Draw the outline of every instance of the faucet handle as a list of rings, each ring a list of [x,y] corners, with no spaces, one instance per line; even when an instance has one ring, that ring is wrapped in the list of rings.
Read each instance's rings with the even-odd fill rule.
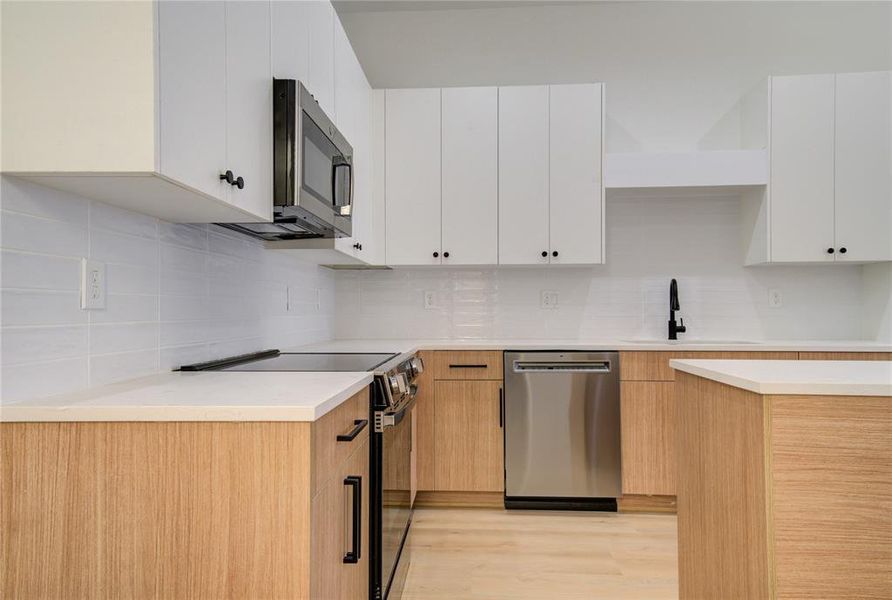
[[[677,326],[676,331],[680,333],[682,333],[686,332],[686,328],[684,324],[684,320],[682,316],[680,319],[680,324]]]

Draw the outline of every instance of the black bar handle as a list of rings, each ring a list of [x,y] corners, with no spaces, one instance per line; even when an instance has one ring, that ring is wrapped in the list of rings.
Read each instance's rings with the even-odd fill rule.
[[[450,364],[449,367],[451,369],[483,369],[488,368],[488,364]]]
[[[499,389],[499,422],[500,428],[504,428],[504,392],[502,386]]]
[[[336,438],[338,442],[350,442],[354,440],[358,435],[368,424],[368,420],[364,419],[358,419],[354,421],[354,426],[352,430],[346,434],[339,434]]]
[[[361,498],[362,476],[346,476],[343,482],[345,486],[351,486],[353,494],[352,519],[352,541],[351,550],[346,553],[343,558],[343,563],[350,564],[357,564],[360,558],[361,540]]]

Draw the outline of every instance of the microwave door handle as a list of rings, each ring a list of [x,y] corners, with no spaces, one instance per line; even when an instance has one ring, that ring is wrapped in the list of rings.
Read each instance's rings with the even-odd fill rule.
[[[348,162],[339,162],[335,161],[333,165],[332,170],[332,201],[337,212],[342,216],[349,216],[351,213],[353,189],[353,182],[352,165]],[[342,205],[338,201],[338,182],[337,173],[340,168],[346,168],[348,171],[348,177],[349,185],[347,203]],[[339,157],[340,160],[346,160],[342,157]]]

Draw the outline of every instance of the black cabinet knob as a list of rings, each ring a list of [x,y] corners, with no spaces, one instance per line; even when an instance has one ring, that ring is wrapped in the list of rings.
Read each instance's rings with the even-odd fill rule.
[[[547,251],[542,251],[541,254],[542,257],[547,257],[548,254]]]
[[[220,180],[224,180],[231,185],[235,182],[235,178],[233,172],[230,170],[226,170],[225,173],[219,175]]]
[[[236,178],[235,183],[235,184],[238,189],[242,189],[245,187],[245,183],[244,179],[240,176]]]
[[[444,257],[445,258],[449,258],[450,254],[447,250],[443,255]]]
[[[558,257],[559,254],[558,251],[553,251],[552,254],[553,257]]]
[[[835,249],[831,247],[827,249],[827,253],[830,254],[834,254],[835,250]]]
[[[437,251],[433,252],[433,256],[434,258],[438,258],[439,256],[439,252],[435,252]]]
[[[841,254],[845,254],[847,252],[847,248],[845,247],[841,247],[839,251]]]
[[[355,243],[353,246],[354,249],[362,251],[362,245],[359,243]]]

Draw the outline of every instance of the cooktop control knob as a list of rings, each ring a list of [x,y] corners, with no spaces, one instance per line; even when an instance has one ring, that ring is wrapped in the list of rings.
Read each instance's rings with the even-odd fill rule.
[[[398,373],[390,377],[390,385],[392,394],[397,395],[397,394],[401,395],[406,393],[408,386],[407,380],[405,374],[401,373]]]
[[[409,367],[414,378],[420,375],[424,372],[424,367],[423,360],[418,356],[414,356],[409,362]]]

